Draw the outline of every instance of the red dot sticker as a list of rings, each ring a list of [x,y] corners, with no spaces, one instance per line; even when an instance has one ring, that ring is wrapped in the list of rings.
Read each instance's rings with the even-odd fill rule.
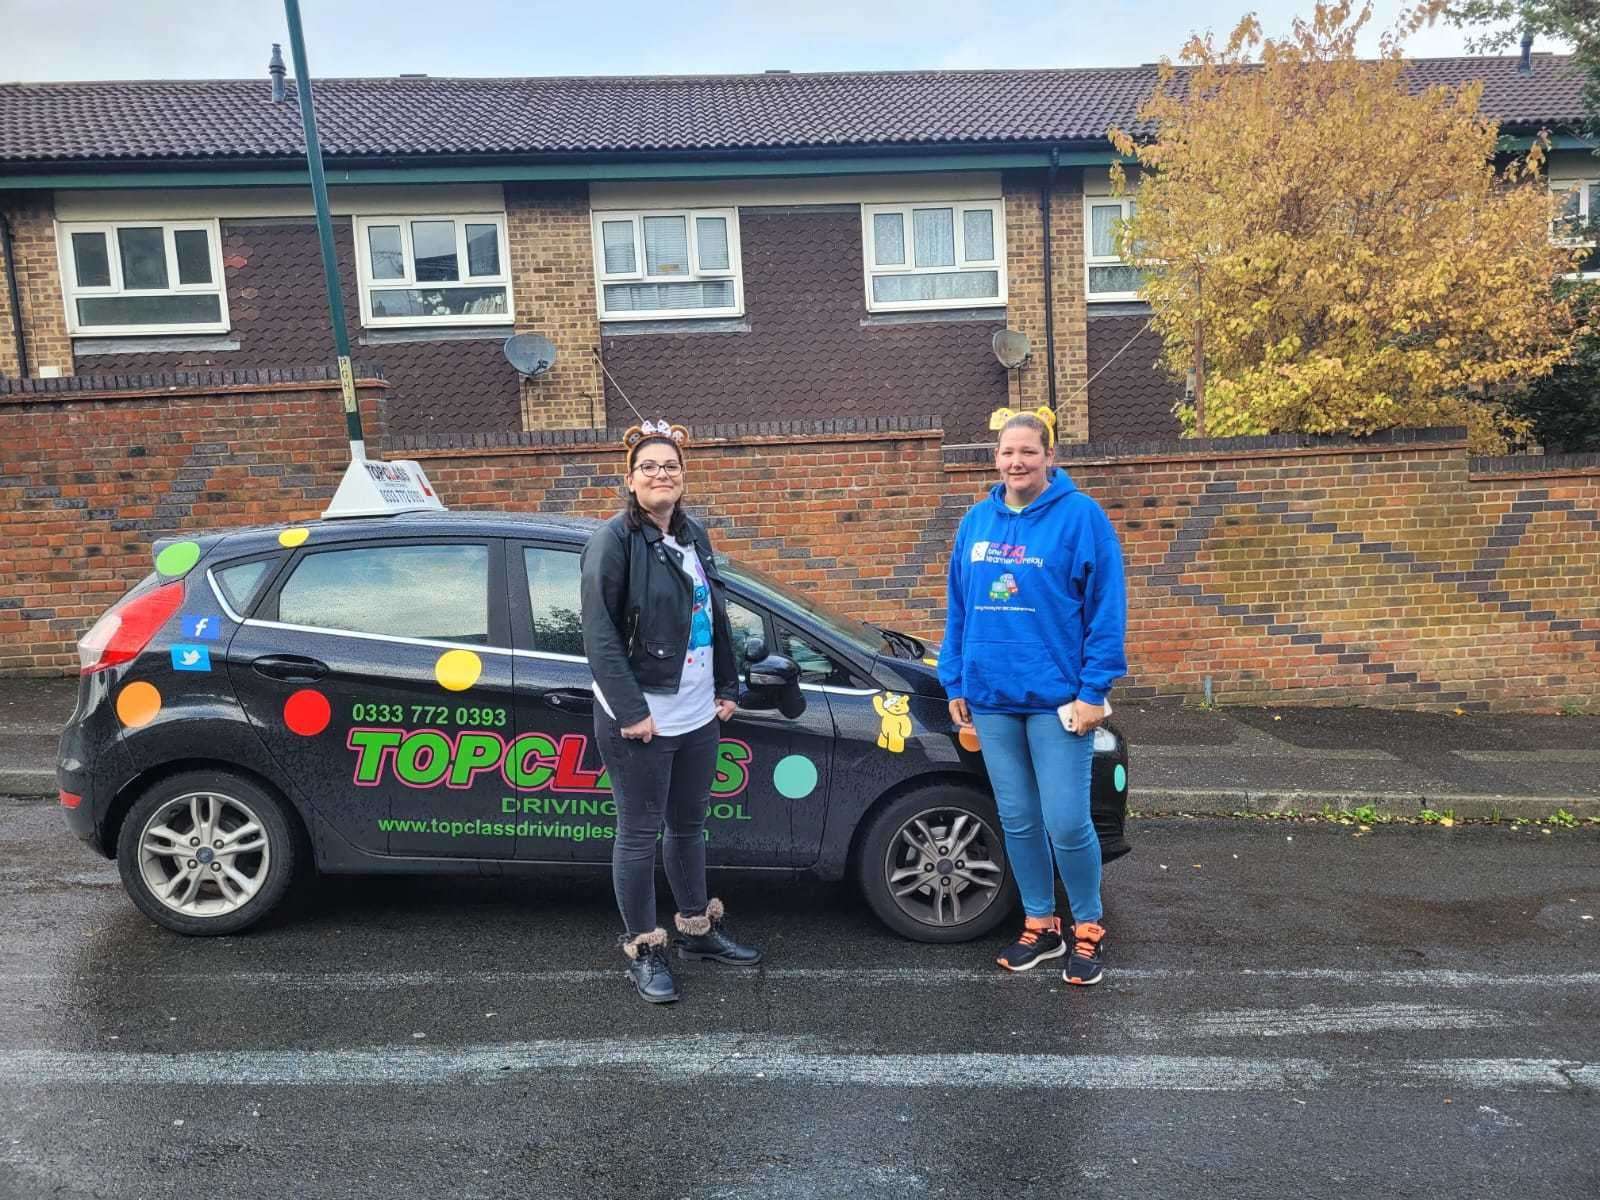
[[[313,689],[302,689],[287,697],[284,706],[284,721],[288,728],[298,735],[310,737],[321,733],[330,724],[331,710],[329,702],[323,694]]]

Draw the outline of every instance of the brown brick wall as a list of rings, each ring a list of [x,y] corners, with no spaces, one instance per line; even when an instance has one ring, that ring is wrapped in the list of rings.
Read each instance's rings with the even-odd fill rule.
[[[338,384],[325,381],[193,388],[152,379],[159,386],[94,393],[90,396],[0,394],[0,674],[61,674],[77,669],[75,642],[111,603],[152,569],[151,544],[156,537],[173,532],[315,518],[331,497],[349,457]],[[385,441],[380,382],[359,382],[365,430],[371,449]]]
[[[1082,173],[1078,170],[1058,171],[1051,193],[1051,243],[1058,434],[1062,443],[1081,442],[1088,438],[1087,362]],[[1008,403],[1013,407],[1033,408],[1050,403],[1044,295],[1043,192],[1046,177],[1043,172],[1007,172],[1003,184],[1006,209],[1008,268],[1007,325],[1028,335],[1033,350],[1025,366],[1011,373]]]
[[[709,423],[929,414],[938,416],[952,442],[986,439],[988,413],[1005,402],[1006,373],[994,359],[989,343],[1003,320],[914,320],[874,317],[866,325],[860,209],[853,205],[779,209],[747,207],[739,212],[747,330],[699,330],[606,336],[603,343],[608,370],[646,417],[662,415],[694,427]],[[613,427],[625,427],[637,418],[612,388],[607,407]]]
[[[12,225],[16,280],[19,293],[30,374],[37,377],[42,367],[57,367],[63,375],[73,373],[72,347],[67,331],[53,223],[53,204],[48,193],[0,193],[0,207]],[[18,366],[9,294],[0,270],[0,376],[17,376]]]
[[[521,427],[530,431],[605,426],[607,415],[600,370],[593,353],[601,344],[595,292],[587,184],[531,184],[506,186],[508,234],[518,332],[535,332],[550,338],[557,350],[556,366],[547,374],[521,385]]]

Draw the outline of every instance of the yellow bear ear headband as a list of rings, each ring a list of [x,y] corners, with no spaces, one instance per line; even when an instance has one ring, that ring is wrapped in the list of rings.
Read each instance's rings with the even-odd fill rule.
[[[665,438],[675,444],[681,450],[688,444],[690,437],[688,429],[680,424],[669,424],[664,420],[646,421],[627,429],[622,439],[626,452],[628,464],[631,470],[634,451],[644,441],[654,438]]]
[[[997,431],[1002,430],[1009,421],[1018,416],[1028,416],[1036,418],[1044,425],[1047,432],[1046,441],[1046,449],[1050,449],[1054,444],[1055,438],[1056,414],[1047,404],[1032,410],[1015,410],[1005,407],[996,410],[991,414],[989,429]]]

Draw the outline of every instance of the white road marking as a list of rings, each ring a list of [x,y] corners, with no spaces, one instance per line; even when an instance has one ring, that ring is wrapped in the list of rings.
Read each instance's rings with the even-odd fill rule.
[[[460,1081],[488,1083],[527,1074],[557,1074],[564,1080],[623,1069],[631,1079],[642,1074],[667,1083],[709,1079],[831,1086],[1242,1092],[1386,1087],[1569,1091],[1600,1086],[1600,1067],[1547,1059],[1461,1059],[1331,1062],[1301,1057],[1277,1060],[1231,1056],[994,1054],[990,1053],[866,1054],[835,1052],[816,1039],[720,1036],[538,1041],[444,1049],[390,1045],[360,1050],[244,1050],[169,1054],[31,1050],[0,1051],[0,1084],[12,1087],[61,1085],[310,1086],[436,1085]]]
[[[1521,1023],[1508,1013],[1435,1004],[1378,1003],[1352,1006],[1306,1005],[1294,1008],[1258,1008],[1186,1013],[1182,1018],[1129,1020],[1124,1023],[1127,1034],[1139,1040],[1305,1036],[1336,1034],[1364,1034],[1377,1031],[1411,1031],[1503,1026]]]

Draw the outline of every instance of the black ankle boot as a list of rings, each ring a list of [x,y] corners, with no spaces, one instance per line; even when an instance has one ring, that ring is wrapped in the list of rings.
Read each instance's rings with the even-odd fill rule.
[[[709,960],[737,966],[755,966],[763,960],[762,952],[757,948],[740,944],[730,937],[722,927],[724,908],[720,900],[712,899],[703,915],[690,917],[680,913],[674,917],[678,933],[673,942],[681,959]]]
[[[669,967],[665,951],[667,938],[665,930],[658,928],[651,932],[623,939],[622,948],[629,961],[627,973],[643,999],[651,1003],[669,1003],[679,1000],[680,994]]]

